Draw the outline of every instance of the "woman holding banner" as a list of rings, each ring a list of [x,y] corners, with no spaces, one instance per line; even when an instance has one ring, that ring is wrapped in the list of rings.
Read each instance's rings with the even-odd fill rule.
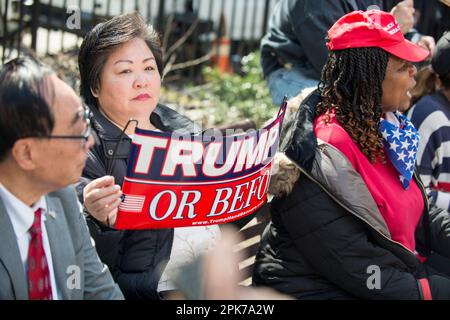
[[[93,128],[98,138],[98,143],[90,150],[82,178],[77,187],[80,200],[83,201],[91,234],[95,241],[98,253],[103,262],[107,264],[126,297],[130,299],[160,299],[163,291],[174,290],[170,277],[170,269],[177,268],[173,259],[188,258],[186,252],[194,256],[209,249],[219,234],[218,226],[206,226],[175,229],[139,230],[118,231],[113,228],[121,198],[121,186],[126,172],[131,143],[131,137],[136,127],[144,129],[168,132],[192,133],[200,131],[189,119],[158,103],[160,95],[161,75],[163,65],[161,48],[157,34],[136,12],[117,16],[97,26],[86,35],[79,52],[79,65],[81,80],[81,95],[93,112]]]
[[[286,121],[280,149],[279,170],[273,174],[269,191],[275,195],[271,208],[272,220],[265,232],[256,259],[253,277],[254,284],[268,286],[302,299],[450,299],[450,270],[433,270],[426,259],[433,251],[450,258],[450,218],[447,212],[430,205],[421,181],[413,172],[418,142],[416,130],[404,116],[397,112],[402,103],[409,103],[410,91],[415,85],[414,76],[417,68],[411,63],[425,59],[429,52],[403,38],[393,15],[377,10],[351,12],[337,21],[328,32],[329,58],[322,72],[322,81],[318,89],[302,102],[294,118]]]

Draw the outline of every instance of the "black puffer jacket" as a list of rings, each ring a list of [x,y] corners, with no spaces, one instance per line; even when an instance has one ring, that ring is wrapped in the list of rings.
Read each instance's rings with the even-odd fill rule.
[[[450,299],[450,279],[434,273],[419,262],[415,255],[391,238],[388,228],[375,202],[361,177],[341,152],[332,146],[316,139],[313,129],[314,109],[321,98],[317,91],[306,98],[293,118],[286,119],[282,134],[281,153],[277,155],[269,192],[276,195],[271,205],[272,221],[265,231],[256,259],[252,281],[257,285],[266,285],[301,299],[423,299],[423,288],[418,279],[427,277],[433,298]],[[433,251],[450,258],[450,217],[448,212],[435,208],[428,208],[428,202],[424,196],[426,203],[421,222],[416,231],[417,251],[426,256]],[[374,288],[368,284],[373,273],[371,265],[380,269],[380,289]],[[424,191],[420,181],[415,179]]]
[[[92,216],[86,215],[90,232],[96,244],[96,248],[101,260],[108,265],[116,281],[127,299],[158,299],[159,297],[156,290],[162,270],[164,269],[170,256],[174,233],[173,229],[140,230],[120,231],[109,228],[97,221]],[[92,120],[94,131],[98,137],[96,145],[89,151],[88,158],[80,181],[77,186],[77,191],[81,202],[83,198],[83,189],[86,184],[93,180],[109,174],[115,177],[115,183],[121,185],[126,174],[128,158],[132,140],[126,135],[120,139],[121,130],[113,124],[100,113],[96,107],[91,108],[94,115]],[[151,115],[150,120],[155,127],[165,132],[177,131],[181,133],[192,133],[200,131],[198,127],[187,118],[163,105],[158,105]],[[112,157],[115,147],[120,140],[115,159]],[[112,172],[107,172],[109,167]]]

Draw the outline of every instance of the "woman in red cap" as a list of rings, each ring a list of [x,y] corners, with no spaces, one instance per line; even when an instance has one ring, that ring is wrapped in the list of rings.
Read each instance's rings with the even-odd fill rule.
[[[352,12],[339,19],[328,32],[329,58],[323,70],[320,87],[303,101],[293,119],[286,119],[282,134],[281,144],[269,191],[275,195],[271,205],[272,220],[265,232],[256,258],[253,280],[256,285],[266,285],[301,299],[450,299],[450,275],[439,274],[427,265],[426,259],[433,251],[450,258],[450,218],[447,212],[429,205],[423,185],[413,172],[419,138],[412,124],[396,110],[409,103],[410,91],[414,86],[416,69],[412,63],[425,59],[429,52],[404,39],[393,16],[379,10]]]

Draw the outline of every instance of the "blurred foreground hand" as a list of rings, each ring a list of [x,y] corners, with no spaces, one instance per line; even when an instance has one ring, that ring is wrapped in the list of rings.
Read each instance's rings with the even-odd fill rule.
[[[181,268],[179,273],[175,276],[175,283],[180,290],[169,297],[169,299],[191,299],[214,300],[280,300],[293,299],[292,297],[279,293],[271,288],[257,287],[247,287],[239,286],[240,277],[238,266],[243,257],[233,250],[233,247],[243,240],[235,228],[226,226],[228,227],[223,228],[221,238],[212,250],[194,262]]]
[[[402,33],[405,34],[414,27],[414,10],[415,12],[413,0],[403,0],[396,5],[391,11],[390,13],[394,15],[395,19],[396,19]]]

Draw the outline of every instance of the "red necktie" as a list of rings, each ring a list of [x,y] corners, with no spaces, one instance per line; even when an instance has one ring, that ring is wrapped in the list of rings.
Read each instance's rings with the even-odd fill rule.
[[[29,300],[51,300],[52,296],[49,270],[44,250],[42,237],[41,222],[41,209],[35,210],[34,222],[30,229],[31,238],[29,246],[27,263],[28,269],[29,293]]]

